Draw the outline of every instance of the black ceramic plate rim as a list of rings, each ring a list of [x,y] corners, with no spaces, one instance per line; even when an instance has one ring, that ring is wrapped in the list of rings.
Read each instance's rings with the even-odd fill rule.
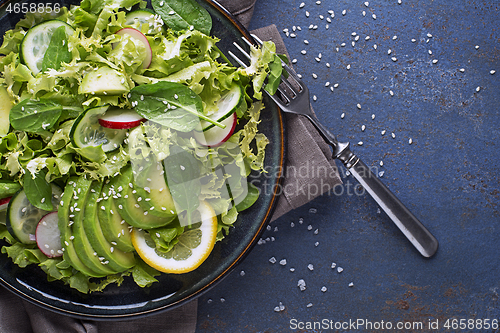
[[[122,315],[96,314],[84,313],[73,311],[50,305],[20,290],[5,280],[0,275],[0,283],[11,292],[25,300],[31,303],[53,312],[84,319],[105,320],[118,320],[138,318],[174,309],[200,296],[212,288],[230,273],[248,254],[252,248],[256,245],[257,241],[271,218],[277,202],[278,196],[279,185],[282,180],[285,160],[285,146],[284,120],[281,112],[279,108],[275,105],[279,123],[279,135],[280,139],[279,154],[280,159],[279,164],[276,169],[276,182],[273,187],[272,196],[271,200],[263,219],[260,223],[256,233],[253,236],[248,244],[231,264],[217,276],[198,290],[180,299],[165,306],[135,313],[126,313]],[[200,0],[205,2],[211,6],[221,14],[248,40],[254,41],[247,29],[226,9],[215,0]],[[35,289],[35,291],[48,299],[52,298],[52,296]],[[29,290],[33,290],[34,288],[17,280],[20,284],[25,286]],[[0,8],[1,8],[10,1],[0,1]]]

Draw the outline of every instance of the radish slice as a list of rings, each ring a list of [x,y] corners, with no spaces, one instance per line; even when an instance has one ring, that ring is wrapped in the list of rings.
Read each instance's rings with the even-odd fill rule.
[[[58,212],[52,212],[42,217],[37,226],[35,236],[37,245],[41,252],[50,258],[59,257],[63,255],[60,233],[58,226]]]
[[[146,120],[143,118],[133,110],[129,109],[112,109],[107,111],[104,115],[99,118],[99,124],[104,127],[112,129],[128,129],[136,127]]]
[[[143,63],[143,68],[147,68],[150,66],[152,59],[152,50],[148,40],[146,36],[138,30],[133,28],[124,28],[115,33],[121,36],[127,35],[140,41],[143,43],[146,49],[146,57]]]
[[[11,197],[6,198],[0,199],[0,211],[6,210],[11,199]]]
[[[215,126],[203,132],[195,131],[194,134],[195,139],[202,145],[212,147],[216,147],[227,141],[232,135],[236,127],[237,121],[237,116],[236,113],[234,113],[220,123],[227,126],[223,129],[217,126]]]

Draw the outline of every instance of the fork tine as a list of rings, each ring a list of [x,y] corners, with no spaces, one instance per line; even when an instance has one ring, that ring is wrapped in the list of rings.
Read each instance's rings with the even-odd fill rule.
[[[238,62],[238,64],[244,68],[246,68],[249,66],[246,64],[233,53],[234,52],[228,51],[229,55],[237,62]]]

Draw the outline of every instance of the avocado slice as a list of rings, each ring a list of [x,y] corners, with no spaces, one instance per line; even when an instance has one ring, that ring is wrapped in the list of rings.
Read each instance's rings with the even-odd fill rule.
[[[134,196],[133,191],[134,191],[132,183],[132,170],[129,165],[122,170],[122,174],[114,178],[111,182],[112,187],[117,190],[116,203],[119,209],[118,210],[119,214],[124,218],[126,222],[135,227],[145,229],[155,228],[165,226],[175,219],[157,217],[142,209]]]
[[[88,239],[103,264],[118,272],[122,272],[134,266],[135,264],[135,258],[132,252],[123,252],[107,241],[102,232],[97,212],[100,203],[98,199],[101,195],[103,183],[102,181],[95,181],[91,184],[90,193],[88,197],[88,203],[85,209],[83,222],[83,226]]]
[[[131,252],[135,250],[132,243],[130,231],[130,225],[123,219],[119,213],[118,208],[113,198],[114,190],[112,190],[109,183],[103,185],[102,195],[100,203],[100,207],[98,210],[98,218],[103,235],[112,244],[116,244],[115,247],[120,250],[126,252]]]
[[[74,188],[73,186],[74,178],[67,183],[58,210],[58,225],[61,235],[61,242],[64,250],[62,258],[74,268],[84,274],[91,277],[102,277],[106,274],[98,273],[91,269],[82,262],[78,256],[73,242],[73,238],[71,238],[72,232],[70,222],[70,207],[72,200]]]
[[[173,220],[176,216],[175,207],[171,194],[165,180],[163,166],[152,157],[151,163],[141,172],[134,176],[134,189],[136,190],[135,197],[143,210],[146,211],[155,216],[161,217]]]
[[[87,180],[83,175],[77,180],[75,189],[76,193],[71,201],[73,208],[74,222],[73,226],[74,244],[78,250],[77,254],[83,263],[98,273],[105,275],[116,274],[117,272],[101,262],[96,252],[90,243],[85,231],[84,226],[85,211],[88,204],[88,199],[92,182],[92,180]]]
[[[78,92],[80,94],[112,95],[121,95],[128,92],[130,89],[126,77],[121,73],[107,66],[91,71],[85,74],[79,87]]]

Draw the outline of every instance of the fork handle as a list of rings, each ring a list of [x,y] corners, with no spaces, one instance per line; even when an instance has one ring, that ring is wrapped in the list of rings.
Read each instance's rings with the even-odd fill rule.
[[[438,241],[426,228],[404,205],[379,179],[370,169],[370,168],[346,147],[338,158],[343,162],[346,167],[357,180],[374,199],[420,253],[425,257],[430,257],[434,255],[438,248]]]

